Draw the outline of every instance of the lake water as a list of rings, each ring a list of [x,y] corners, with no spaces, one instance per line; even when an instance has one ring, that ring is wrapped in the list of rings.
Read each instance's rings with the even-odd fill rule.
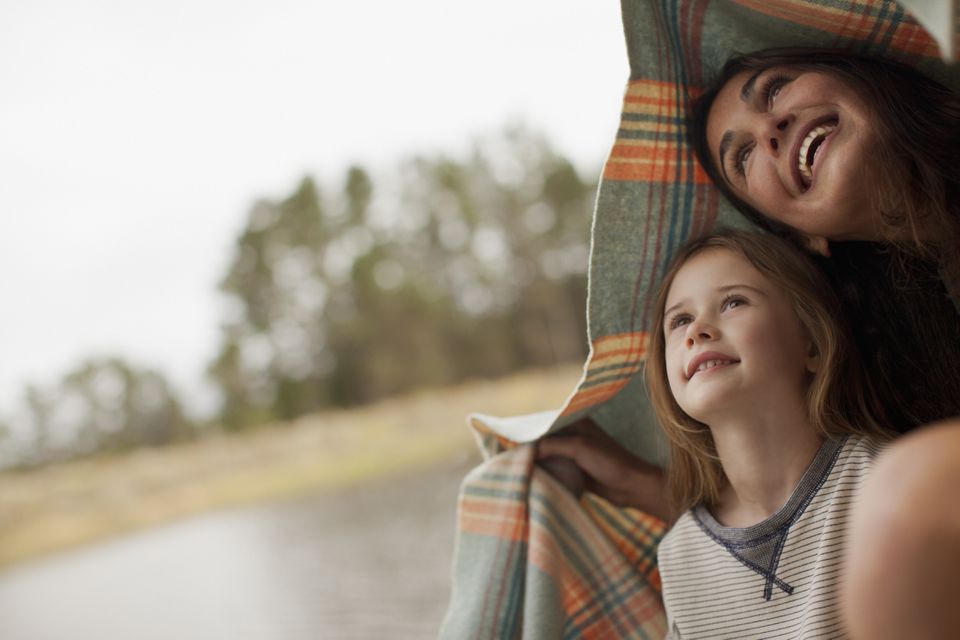
[[[384,483],[352,489],[336,495],[319,495],[288,502],[212,513],[15,567],[0,574],[0,639],[5,640],[320,640],[424,639],[435,638],[449,599],[451,561],[454,541],[456,496],[460,480],[476,460],[464,458],[426,472],[395,477]]]

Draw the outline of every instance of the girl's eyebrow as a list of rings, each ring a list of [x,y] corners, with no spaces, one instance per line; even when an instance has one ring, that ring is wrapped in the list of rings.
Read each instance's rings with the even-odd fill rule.
[[[736,289],[746,289],[764,297],[768,297],[767,293],[753,286],[741,283],[731,284],[717,287],[716,291],[721,293]],[[670,307],[664,311],[664,319],[671,314],[671,313],[685,304],[687,300],[685,298]]]
[[[764,297],[768,297],[767,293],[756,287],[747,284],[741,283],[734,283],[736,284],[727,285],[717,288],[717,292],[725,292],[734,289],[740,288],[747,289],[756,293]]]
[[[664,319],[668,316],[675,310],[683,305],[687,301],[684,299],[664,311]]]

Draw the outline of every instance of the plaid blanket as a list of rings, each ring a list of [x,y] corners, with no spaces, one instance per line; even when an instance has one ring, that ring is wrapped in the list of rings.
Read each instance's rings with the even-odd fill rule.
[[[488,460],[464,480],[458,507],[459,530],[453,572],[453,595],[440,635],[444,639],[662,638],[666,633],[655,560],[656,546],[664,533],[664,523],[632,509],[619,509],[588,493],[578,501],[533,462],[533,447],[520,445],[587,416],[637,454],[653,462],[664,462],[665,450],[639,376],[643,365],[656,286],[674,251],[689,238],[704,233],[719,223],[734,227],[747,224],[716,192],[686,143],[685,104],[700,92],[730,56],[769,47],[790,45],[844,48],[908,62],[960,91],[960,70],[943,63],[936,42],[899,3],[886,0],[621,0],[631,73],[624,97],[621,124],[603,174],[594,216],[588,306],[591,350],[580,382],[561,411],[510,419],[471,416],[471,425]]]

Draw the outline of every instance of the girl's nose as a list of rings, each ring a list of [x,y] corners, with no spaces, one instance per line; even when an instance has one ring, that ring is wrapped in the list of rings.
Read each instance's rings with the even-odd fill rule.
[[[719,332],[717,328],[705,321],[699,319],[689,324],[686,337],[687,345],[692,346],[696,344],[716,339]]]

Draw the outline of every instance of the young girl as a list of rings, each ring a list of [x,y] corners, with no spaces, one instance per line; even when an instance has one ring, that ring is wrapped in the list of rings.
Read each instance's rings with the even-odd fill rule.
[[[679,252],[661,287],[646,373],[651,399],[672,446],[667,477],[675,499],[685,511],[660,545],[659,557],[664,599],[672,638],[842,637],[838,592],[847,521],[857,490],[887,433],[880,425],[872,392],[860,370],[831,288],[808,258],[780,239],[730,231],[698,239]]]

